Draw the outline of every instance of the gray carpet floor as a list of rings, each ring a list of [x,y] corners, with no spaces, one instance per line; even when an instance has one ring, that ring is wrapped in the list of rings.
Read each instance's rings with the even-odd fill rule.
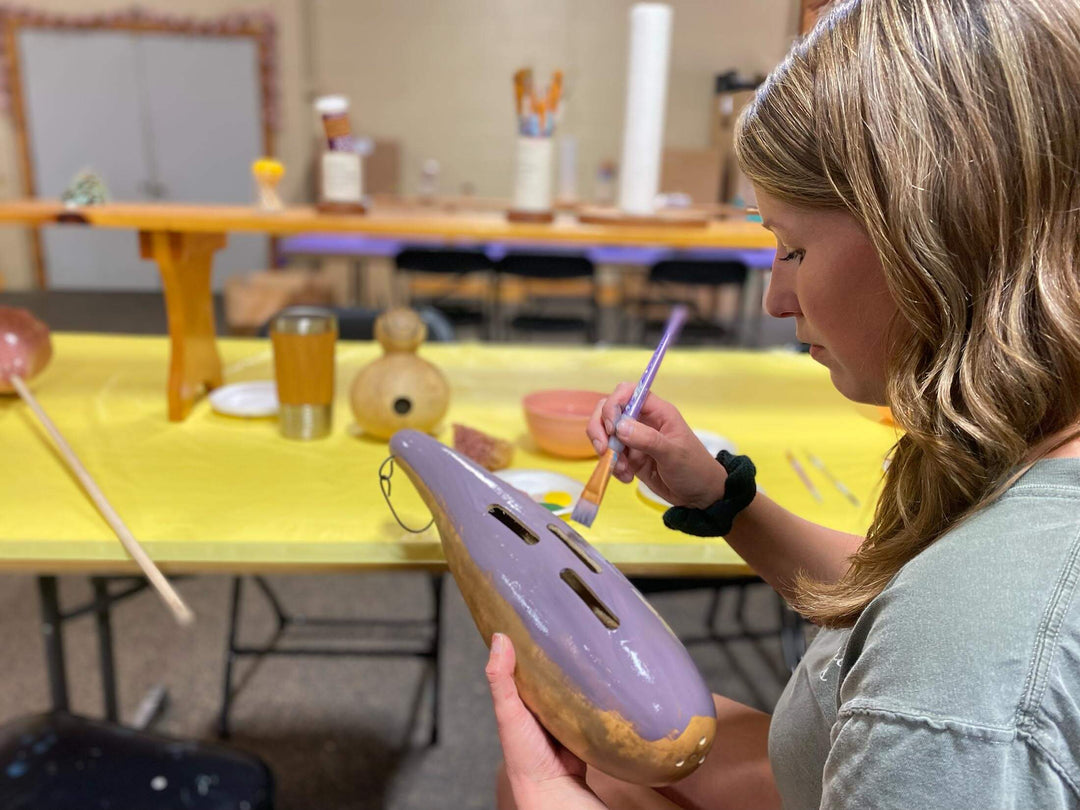
[[[486,649],[451,578],[443,589],[442,655],[438,711],[440,739],[434,747],[426,744],[432,716],[430,668],[416,658],[326,657],[243,659],[235,673],[239,687],[232,715],[232,745],[263,757],[276,775],[278,810],[490,808],[499,750],[484,674]],[[231,578],[203,575],[178,581],[178,586],[199,617],[193,629],[179,629],[153,595],[146,591],[114,607],[113,622],[122,720],[132,720],[147,691],[160,684],[168,689],[169,704],[153,728],[171,736],[215,740],[221,693]],[[411,573],[375,573],[358,575],[269,577],[288,609],[296,614],[423,619],[434,610],[427,575]],[[50,707],[35,578],[31,575],[2,575],[0,585],[0,722]],[[786,680],[778,639],[772,636],[757,640],[707,641],[687,645],[713,691],[766,710],[772,708]],[[0,295],[0,304],[29,306],[57,329],[158,333],[164,331],[164,312],[159,294],[107,295],[70,293],[45,296]],[[103,712],[95,633],[91,617],[70,621],[64,632],[73,711],[97,717]],[[653,594],[651,601],[676,632],[688,640],[705,634],[711,589]],[[242,611],[242,641],[256,646],[274,634],[274,616],[256,590],[248,587]],[[749,587],[745,626],[767,631],[778,626],[778,598],[764,585]],[[351,631],[297,628],[284,637],[287,644],[349,645]],[[90,597],[86,578],[66,575],[60,579],[64,606],[75,606]],[[791,325],[766,318],[762,332],[765,345],[792,342]],[[735,589],[725,589],[718,626],[725,633],[736,633]]]
[[[443,593],[442,652],[438,744],[426,744],[432,718],[430,667],[421,659],[377,657],[355,658],[323,657],[245,659],[239,664],[230,744],[263,757],[276,775],[279,810],[353,810],[493,807],[492,788],[499,750],[483,669],[486,649],[451,578],[446,578]],[[158,684],[167,687],[170,702],[153,729],[174,736],[214,741],[221,696],[230,578],[205,576],[181,580],[177,586],[199,616],[193,629],[179,629],[152,593],[145,592],[115,606],[113,615],[121,720],[131,720],[147,692]],[[376,618],[424,618],[432,614],[430,589],[424,574],[374,573],[354,575],[273,577],[269,579],[291,613]],[[0,649],[4,649],[0,722],[49,708],[35,579],[27,575],[0,575]],[[693,643],[688,646],[712,690],[766,710],[772,707],[786,679],[778,641],[767,639]],[[102,705],[95,630],[90,616],[69,621],[64,634],[73,711],[101,717]],[[705,590],[652,595],[652,602],[677,633],[686,638],[702,637],[712,592]],[[276,629],[272,612],[255,588],[246,588],[241,620],[242,641],[255,645],[269,638]],[[746,625],[763,631],[777,626],[777,597],[764,585],[749,587]],[[297,628],[282,639],[290,645],[348,645],[351,632]],[[61,577],[64,606],[73,607],[90,596],[85,577]],[[722,598],[719,627],[726,632],[738,631],[734,617],[736,590],[731,588]]]

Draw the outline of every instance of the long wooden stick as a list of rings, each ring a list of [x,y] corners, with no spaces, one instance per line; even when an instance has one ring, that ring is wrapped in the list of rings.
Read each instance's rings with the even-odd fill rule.
[[[43,409],[20,376],[10,375],[9,379],[17,392],[34,413],[54,441],[62,456],[97,508],[132,558],[143,572],[182,626],[188,626],[194,621],[194,614],[132,534],[62,435]]]

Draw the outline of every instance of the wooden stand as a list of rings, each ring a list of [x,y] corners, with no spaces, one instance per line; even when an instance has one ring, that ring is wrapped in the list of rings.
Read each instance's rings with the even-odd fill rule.
[[[169,421],[183,421],[200,394],[222,385],[222,364],[216,347],[211,278],[213,254],[226,245],[225,233],[210,233],[163,231],[139,231],[141,257],[157,262],[162,277],[171,345],[170,367],[167,388]]]
[[[511,209],[506,211],[507,221],[514,223],[549,224],[553,222],[555,217],[554,211],[531,211]]]
[[[706,228],[711,218],[707,212],[696,210],[671,210],[659,211],[650,215],[632,215],[615,208],[597,207],[582,207],[576,215],[580,223],[612,226]]]

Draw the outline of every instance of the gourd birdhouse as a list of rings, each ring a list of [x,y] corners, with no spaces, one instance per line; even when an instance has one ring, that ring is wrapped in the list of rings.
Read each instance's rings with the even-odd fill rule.
[[[403,307],[386,310],[375,322],[375,336],[384,350],[384,355],[361,369],[353,382],[350,397],[356,422],[365,434],[385,440],[401,429],[410,428],[430,433],[438,426],[448,409],[450,392],[448,384],[440,369],[417,355],[417,350],[427,336],[427,327],[415,310]]]

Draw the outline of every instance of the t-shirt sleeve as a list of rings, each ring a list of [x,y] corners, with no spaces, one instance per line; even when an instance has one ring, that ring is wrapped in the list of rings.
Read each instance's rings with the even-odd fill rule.
[[[1030,740],[1009,729],[982,727],[938,718],[874,709],[842,709],[832,730],[832,742],[823,775],[822,810],[875,810],[941,807],[982,810],[1025,807],[1052,808],[1074,807],[1076,798],[1050,759]]]

